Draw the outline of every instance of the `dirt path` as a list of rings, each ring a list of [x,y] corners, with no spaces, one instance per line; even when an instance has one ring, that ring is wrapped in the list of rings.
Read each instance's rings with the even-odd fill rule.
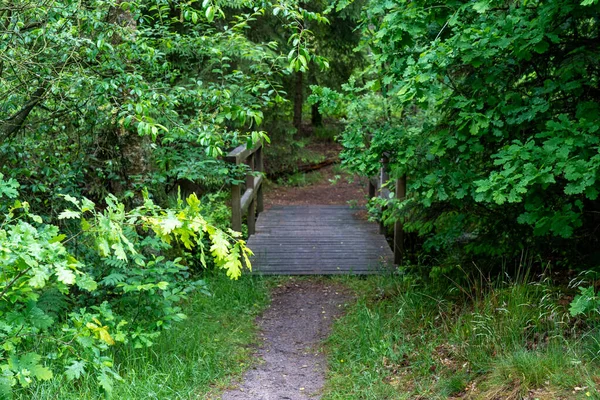
[[[288,399],[293,400],[318,399],[325,379],[326,358],[322,351],[321,342],[328,336],[332,321],[341,315],[345,305],[351,297],[343,288],[321,280],[293,279],[276,288],[272,294],[272,303],[270,307],[258,321],[263,341],[255,356],[261,360],[257,366],[247,372],[238,387],[223,394],[222,400],[278,400]]]
[[[267,208],[272,205],[285,205],[326,204],[337,205],[348,204],[349,201],[361,206],[366,205],[367,185],[367,180],[356,177],[352,177],[344,173],[340,174],[336,173],[336,166],[332,165],[306,174],[317,174],[321,177],[320,181],[308,186],[300,187],[280,186],[268,187],[265,196],[265,205]]]

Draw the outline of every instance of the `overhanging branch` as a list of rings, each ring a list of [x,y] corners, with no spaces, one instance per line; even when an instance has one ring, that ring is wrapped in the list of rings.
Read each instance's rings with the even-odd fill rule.
[[[42,86],[37,89],[32,95],[29,101],[17,112],[7,119],[3,121],[0,127],[0,134],[3,139],[12,136],[18,132],[33,109],[41,102],[48,87]]]

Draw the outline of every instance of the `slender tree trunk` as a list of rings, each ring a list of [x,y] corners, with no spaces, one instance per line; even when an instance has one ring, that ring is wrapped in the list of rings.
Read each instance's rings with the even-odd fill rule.
[[[302,111],[304,99],[303,92],[303,72],[299,71],[296,74],[295,88],[294,105],[294,109],[293,124],[295,128],[299,131],[302,123]]]
[[[141,136],[134,130],[128,130],[122,127],[117,127],[116,136],[121,151],[122,171],[125,179],[130,183],[143,185],[149,172],[151,171],[151,155],[150,138],[146,136]],[[114,24],[126,29],[121,35],[115,33],[111,39],[113,46],[117,46],[127,40],[135,40],[137,25],[135,20],[129,11],[125,10],[120,6],[125,0],[121,0],[109,11],[109,21]]]
[[[321,127],[323,124],[323,119],[322,115],[319,110],[319,103],[311,105],[311,125],[314,127]],[[319,82],[317,76],[318,67],[315,62],[311,62],[311,67],[309,71],[309,85],[319,85]]]

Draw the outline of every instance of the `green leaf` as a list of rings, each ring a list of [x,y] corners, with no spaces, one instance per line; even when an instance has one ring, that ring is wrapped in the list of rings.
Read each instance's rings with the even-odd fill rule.
[[[164,281],[162,281],[156,284],[156,285],[159,289],[164,290],[169,286],[169,283]]]
[[[41,288],[45,286],[47,281],[50,277],[50,273],[48,269],[46,268],[36,268],[33,270],[33,274],[29,280],[29,286],[33,287],[34,288]]]
[[[178,228],[182,226],[183,224],[177,217],[174,213],[175,212],[168,212],[167,217],[162,219],[160,223],[161,229],[163,234],[167,235],[171,233],[173,230]]]
[[[208,22],[212,22],[214,20],[215,12],[215,7],[213,6],[209,6],[206,10],[205,15],[208,21]]]
[[[31,366],[29,369],[33,376],[34,376],[38,379],[47,381],[53,378],[53,374],[51,370],[48,368],[38,364]]]
[[[535,44],[534,49],[537,53],[541,54],[546,52],[548,50],[549,46],[548,42],[547,42],[543,40]]]
[[[52,326],[54,322],[53,318],[46,314],[44,311],[37,307],[33,307],[29,312],[28,318],[30,321],[31,325],[37,328],[42,329],[47,329]]]
[[[0,173],[0,199],[4,196],[12,199],[16,198],[19,194],[17,190],[20,185],[15,179],[11,178],[7,180],[4,180],[4,175]]]
[[[490,7],[490,2],[488,1],[478,1],[472,4],[473,9],[480,14],[482,14],[486,12]]]
[[[95,203],[88,199],[84,197],[82,200],[81,209],[82,212],[90,211],[95,209]]]
[[[124,248],[122,244],[120,243],[115,243],[110,247],[112,248],[117,259],[126,261],[127,260],[127,256]]]
[[[62,234],[55,236],[54,238],[50,239],[48,243],[58,243],[63,241],[66,237],[66,235]]]
[[[108,393],[112,393],[113,389],[113,379],[110,377],[104,372],[103,372],[98,375],[97,379],[100,386],[101,387]]]
[[[58,218],[61,219],[71,219],[80,218],[81,214],[80,212],[70,210],[66,210],[59,214]]]
[[[298,58],[299,59],[301,63],[304,68],[308,68],[308,62],[305,56],[303,55],[299,55]]]
[[[0,376],[0,399],[5,400],[12,400],[13,398],[13,393],[11,385],[11,381],[8,377],[2,376]]]
[[[64,195],[64,199],[69,202],[77,206],[79,206],[79,200],[69,195]]]
[[[75,283],[76,277],[72,270],[68,268],[64,267],[58,267],[56,270],[57,280],[67,285],[71,285]]]
[[[74,360],[65,370],[65,376],[66,374],[68,380],[73,380],[78,379],[82,376],[85,375],[85,361],[81,360],[82,361]]]
[[[23,355],[20,357],[17,363],[13,362],[14,363],[19,366],[16,368],[25,368],[29,369],[40,362],[42,357],[39,354],[31,352]]]
[[[570,305],[569,311],[572,316],[575,316],[587,313],[589,311],[593,308],[596,308],[598,305],[598,301],[595,296],[595,292],[593,287],[584,288],[580,286],[580,294],[576,296],[573,300]]]
[[[84,290],[91,292],[96,290],[98,285],[96,281],[89,276],[90,275],[82,274],[84,275],[77,276],[76,282],[78,287]]]

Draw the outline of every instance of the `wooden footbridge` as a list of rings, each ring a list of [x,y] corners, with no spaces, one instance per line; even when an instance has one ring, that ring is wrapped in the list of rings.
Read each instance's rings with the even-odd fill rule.
[[[260,143],[251,148],[242,145],[229,153],[226,159],[237,165],[246,164],[249,168],[244,182],[232,187],[232,229],[241,231],[243,218],[246,214],[249,237],[247,245],[255,254],[251,260],[254,274],[296,275],[367,274],[392,271],[394,263],[398,263],[401,246],[397,246],[396,256],[392,251],[383,233],[382,227],[359,216],[359,211],[348,206],[332,205],[306,205],[274,206],[264,211],[262,182],[263,162],[263,149]],[[377,188],[370,182],[369,192],[373,196]]]

